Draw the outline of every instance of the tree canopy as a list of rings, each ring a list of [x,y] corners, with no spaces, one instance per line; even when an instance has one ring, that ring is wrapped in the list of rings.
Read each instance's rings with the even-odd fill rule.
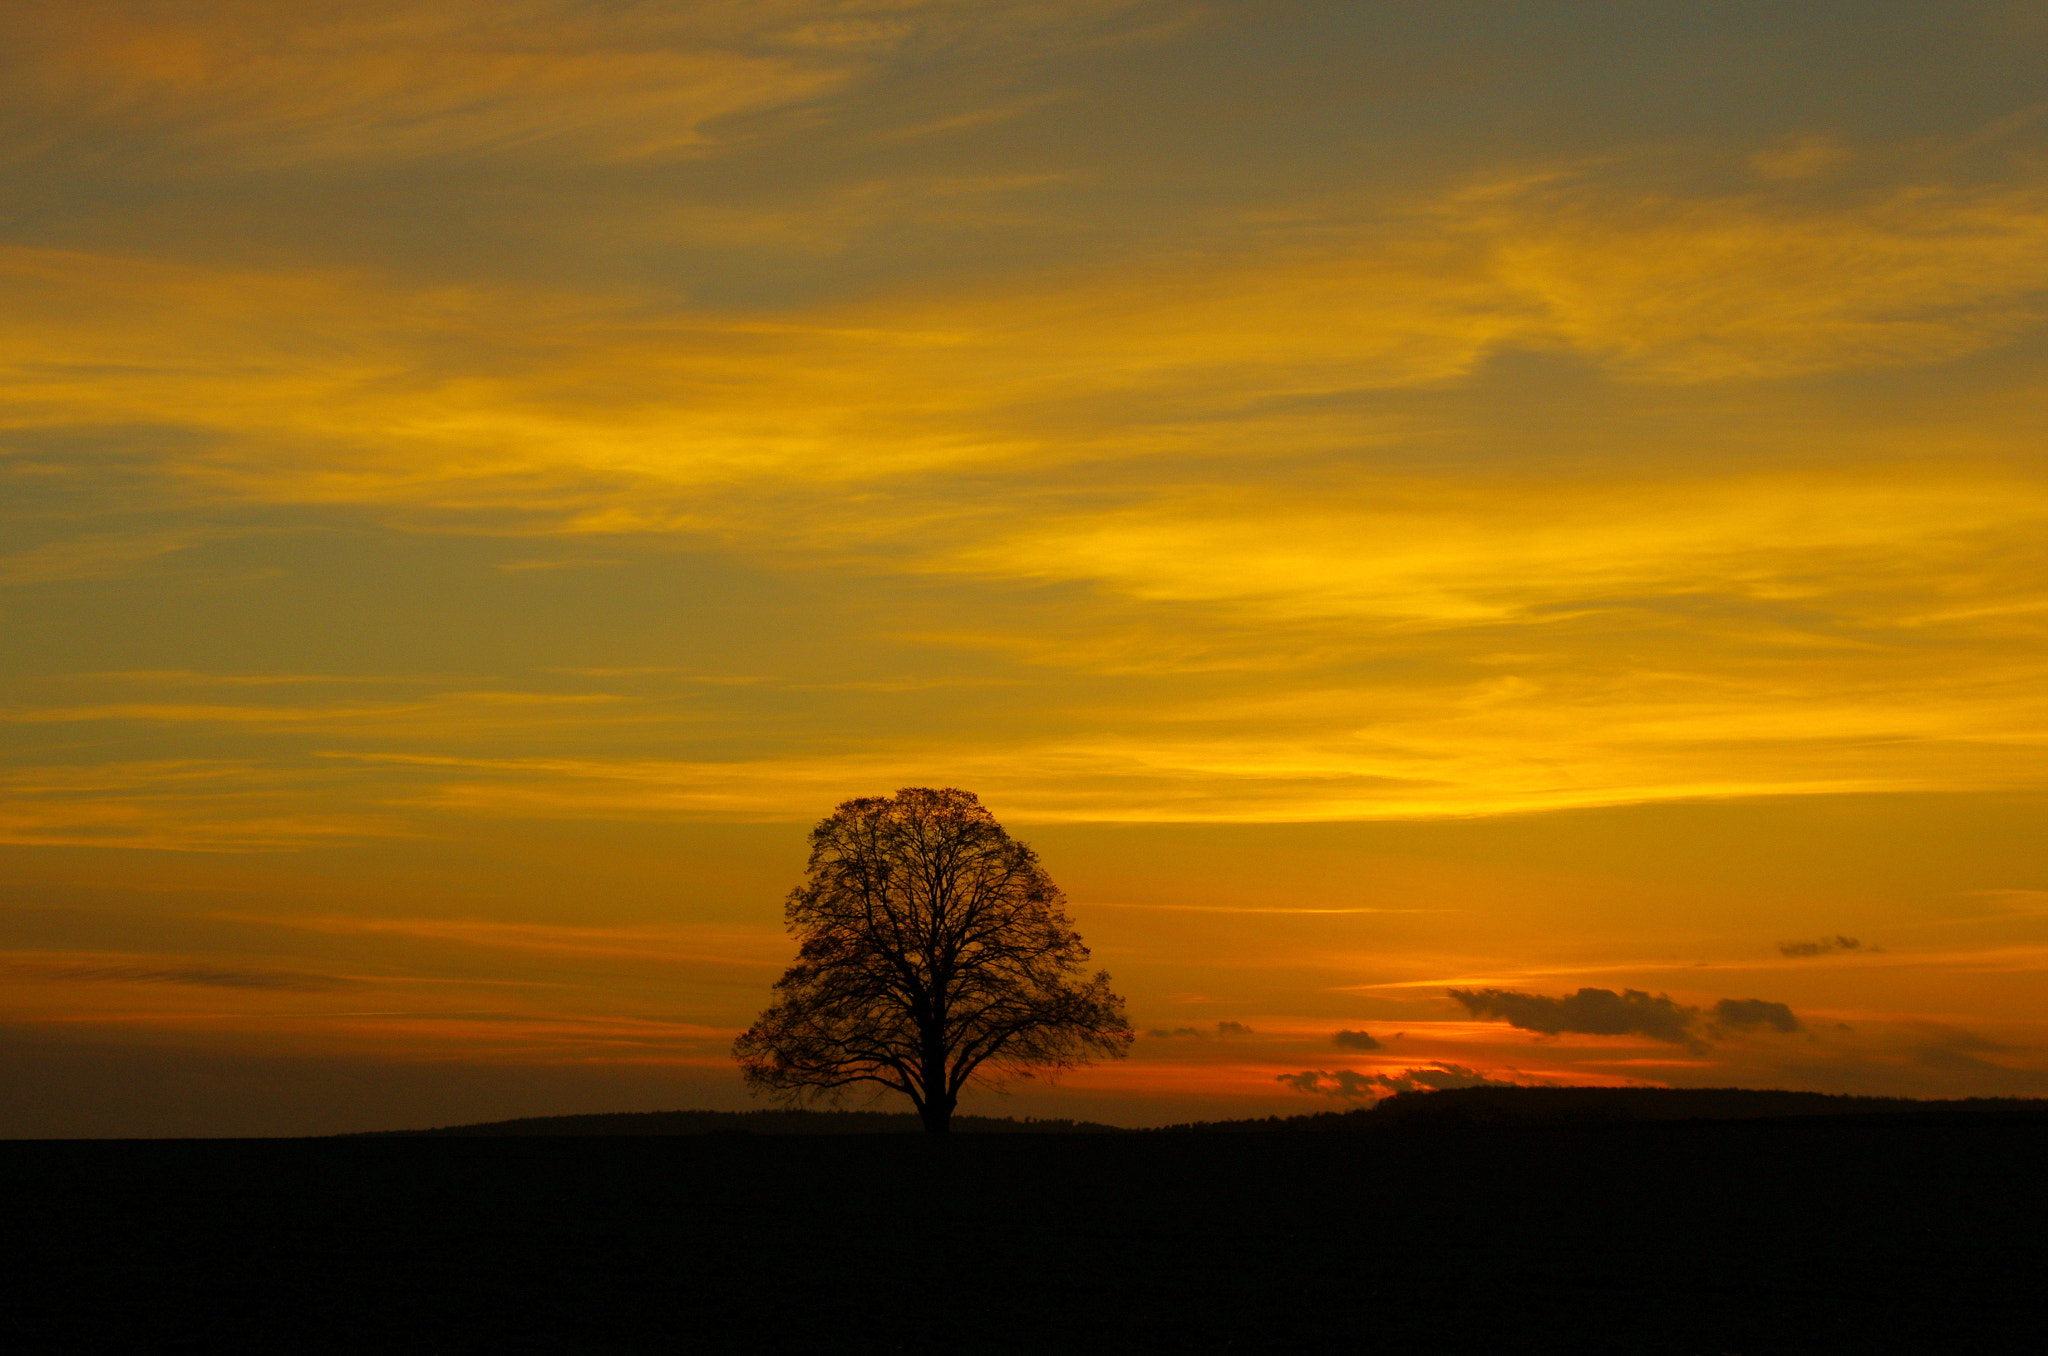
[[[972,793],[955,789],[905,788],[894,796],[847,800],[812,831],[806,879],[788,897],[785,918],[800,947],[795,961],[775,984],[776,1000],[733,1045],[749,1087],[800,1102],[872,1083],[909,1096],[930,1132],[944,1133],[963,1088],[1062,1070],[1125,1053],[1133,1034],[1106,972],[1083,973],[1089,954],[1065,912],[1065,900],[1029,846],[1011,838]]]

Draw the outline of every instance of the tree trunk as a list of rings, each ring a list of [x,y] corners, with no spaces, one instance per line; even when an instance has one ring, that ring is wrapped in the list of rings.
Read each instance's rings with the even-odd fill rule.
[[[926,1016],[920,1023],[922,1054],[919,1081],[923,1095],[920,1110],[926,1133],[933,1135],[949,1134],[951,1118],[958,1099],[949,1089],[947,1050],[939,1033],[940,1023],[936,1017]]]
[[[920,1108],[921,1118],[927,1133],[933,1135],[947,1135],[950,1131],[950,1121],[957,1103],[957,1098],[944,1092],[942,1084],[939,1090],[927,1093]]]

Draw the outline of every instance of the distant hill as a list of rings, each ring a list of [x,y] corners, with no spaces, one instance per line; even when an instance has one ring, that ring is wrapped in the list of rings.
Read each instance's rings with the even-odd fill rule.
[[[377,1137],[654,1136],[725,1134],[922,1134],[922,1123],[915,1114],[901,1112],[762,1109],[744,1112],[690,1110],[550,1116],[416,1130],[369,1132]],[[1071,1133],[1121,1133],[1119,1127],[1082,1121],[1000,1118],[956,1114],[951,1122],[954,1132],[1054,1134]]]
[[[951,1127],[963,1134],[1094,1134],[1296,1132],[1358,1133],[1405,1129],[1596,1125],[1638,1122],[1713,1121],[1853,1116],[1874,1117],[2003,1115],[2048,1123],[2048,1099],[1992,1098],[1929,1100],[1738,1088],[1681,1089],[1511,1086],[1400,1093],[1369,1107],[1242,1120],[1186,1123],[1143,1132],[1087,1121],[955,1115]],[[922,1133],[922,1124],[914,1114],[903,1112],[764,1109],[744,1112],[685,1110],[541,1117],[415,1130],[369,1132],[369,1137],[549,1137],[719,1135],[845,1135]]]
[[[1396,1094],[1371,1107],[1250,1120],[1193,1123],[1165,1128],[1174,1132],[1314,1131],[1372,1131],[1399,1128],[1446,1128],[1497,1125],[1582,1125],[1661,1121],[1780,1119],[1825,1116],[1967,1116],[2000,1113],[2048,1121],[2048,1099],[1994,1098],[1931,1100],[1827,1094],[1798,1091],[1735,1088],[1573,1087],[1496,1086]]]

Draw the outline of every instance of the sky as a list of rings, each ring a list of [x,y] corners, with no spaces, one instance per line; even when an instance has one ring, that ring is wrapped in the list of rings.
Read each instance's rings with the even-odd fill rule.
[[[1775,1086],[1921,1096],[2048,1095],[2048,3],[2032,0],[1631,3],[1620,0],[304,0],[0,0],[0,1079],[0,1135],[302,1134],[569,1112],[750,1105],[726,1051],[793,953],[780,916],[811,826],[841,800],[917,785],[966,787],[1039,852],[1141,1032],[1129,1059],[966,1102],[964,1110],[1144,1123],[1354,1107],[1398,1089],[1492,1082]]]

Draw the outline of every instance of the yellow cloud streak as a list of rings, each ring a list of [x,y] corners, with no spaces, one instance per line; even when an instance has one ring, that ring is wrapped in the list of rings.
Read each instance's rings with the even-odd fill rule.
[[[338,800],[321,777],[243,762],[216,760],[101,764],[90,767],[9,768],[0,778],[0,843],[41,846],[87,846],[198,852],[275,852],[346,840],[405,836],[414,831],[378,808]]]
[[[1161,702],[1124,714],[1117,734],[926,740],[883,729],[850,750],[721,761],[619,757],[461,756],[396,747],[446,748],[449,739],[613,741],[605,730],[700,726],[706,717],[658,703],[551,701],[425,701],[390,709],[113,704],[32,714],[59,720],[132,718],[283,732],[356,745],[306,764],[143,764],[130,769],[17,769],[0,835],[19,842],[112,842],[207,849],[294,846],[321,838],[416,832],[415,811],[564,818],[805,820],[851,791],[930,783],[973,785],[1005,814],[1036,821],[1273,821],[1498,813],[1681,798],[1917,790],[1984,790],[2036,785],[2048,700],[2039,657],[2014,656],[1954,674],[1948,653],[1867,656],[1851,645],[1842,659],[1801,651],[1789,665],[1753,655],[1702,674],[1640,666],[1590,670],[1578,648],[1518,663],[1512,673],[1449,680],[1433,672],[1356,687],[1295,683],[1282,690]]]
[[[1362,737],[1343,730],[1304,738],[1238,734],[1195,738],[1148,729],[1123,738],[902,749],[898,740],[875,752],[720,763],[675,761],[375,759],[447,768],[406,797],[423,807],[499,816],[805,820],[854,789],[954,783],[976,787],[1002,813],[1027,822],[1261,822],[1479,814],[1633,803],[1641,800],[2028,786],[2038,780],[2038,752],[2030,747],[1999,759],[1976,747],[1937,746],[1918,758],[1891,757],[1860,730],[1810,735],[1795,730],[1743,745],[1739,773],[1728,769],[1728,742],[1709,709],[1680,737],[1648,742],[1605,730],[1598,711],[1511,728],[1448,729],[1428,713]]]
[[[1067,516],[1039,515],[947,556],[944,566],[999,577],[1094,578],[1142,600],[1236,603],[1264,617],[1342,617],[1396,624],[1451,626],[1529,619],[1540,610],[1656,595],[1715,594],[1786,600],[1925,578],[1930,557],[1969,557],[1994,540],[2029,541],[2048,533],[2048,484],[1996,468],[1890,469],[1882,480],[1860,470],[1572,485],[1538,481],[1454,488],[1435,481],[1370,479],[1337,495],[1322,487],[1291,495],[1254,490]]]

